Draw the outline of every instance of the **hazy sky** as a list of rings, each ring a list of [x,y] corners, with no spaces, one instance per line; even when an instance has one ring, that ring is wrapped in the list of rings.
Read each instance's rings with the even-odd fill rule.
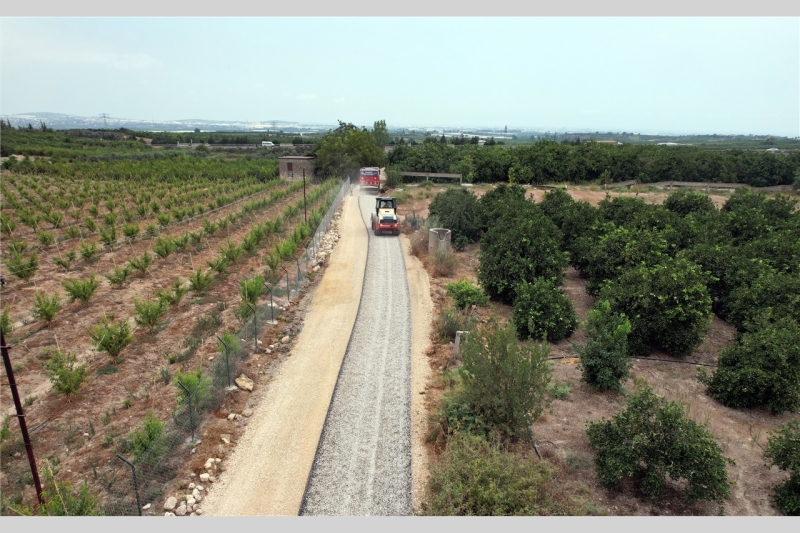
[[[473,126],[657,133],[731,133],[800,136],[800,18],[579,18],[410,18],[209,18],[1,18],[0,25],[2,52],[2,114],[46,111],[91,116],[105,112],[114,117],[157,120],[194,118],[255,121],[282,120],[332,124],[338,119],[366,125],[383,118],[390,125]]]

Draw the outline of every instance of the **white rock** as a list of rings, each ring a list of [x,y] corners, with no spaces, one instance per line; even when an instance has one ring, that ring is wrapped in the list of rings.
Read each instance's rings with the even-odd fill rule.
[[[202,501],[203,497],[202,495],[198,494],[195,496],[193,496],[196,502],[198,503]]]
[[[177,504],[177,500],[176,498],[171,496],[166,501],[164,505],[163,509],[167,511],[172,511],[176,508]]]
[[[287,344],[291,341],[290,340],[289,336],[284,336],[281,340],[280,342],[283,344]]]
[[[221,459],[220,458],[216,458],[214,459],[215,463],[220,463],[221,461]]]
[[[248,377],[243,373],[241,376],[235,379],[235,385],[241,389],[249,392],[253,390],[254,384],[253,380]]]
[[[193,496],[189,495],[186,500],[186,506],[189,507],[193,506],[196,502],[195,498]]]
[[[198,491],[204,491],[204,486],[200,485],[198,485],[194,488]]]
[[[195,483],[191,482],[193,483],[189,483],[188,488],[189,489],[191,490],[195,488],[196,487]]]
[[[230,440],[231,438],[230,434],[221,434],[220,437],[223,443],[226,444],[230,444]]]
[[[174,513],[178,516],[185,516],[187,512],[187,510],[185,502],[181,502],[181,503],[177,508]]]
[[[204,483],[208,482],[210,478],[210,475],[207,473],[204,473],[200,474],[200,480]]]
[[[188,516],[197,516],[195,512],[193,512]]]
[[[198,508],[195,509],[195,514],[199,516],[200,515],[202,515],[202,509]]]
[[[175,516],[175,514],[171,512],[165,512],[164,515],[165,517],[170,516]]]
[[[233,421],[235,419],[236,415],[235,413],[230,413],[227,418],[229,421]]]
[[[215,483],[216,479],[214,476],[210,476],[209,479],[209,481],[213,483],[214,481]]]
[[[142,508],[142,510],[146,510],[150,509],[151,505],[151,503],[146,503]]]

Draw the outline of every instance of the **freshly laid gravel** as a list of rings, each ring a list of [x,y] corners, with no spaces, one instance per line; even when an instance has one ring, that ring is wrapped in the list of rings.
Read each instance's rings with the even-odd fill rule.
[[[359,201],[363,218],[369,232],[369,248],[360,306],[337,382],[300,510],[300,515],[344,515],[365,516],[388,515],[410,515],[412,502],[410,385],[411,373],[411,323],[409,290],[400,238],[390,235],[374,236],[369,228],[369,216],[375,205],[374,196],[360,196]]]

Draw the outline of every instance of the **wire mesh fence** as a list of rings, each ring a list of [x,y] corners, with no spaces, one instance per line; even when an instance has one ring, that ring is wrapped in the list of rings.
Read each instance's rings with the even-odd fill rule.
[[[221,406],[244,372],[245,363],[252,354],[265,352],[262,343],[281,315],[303,291],[310,281],[309,274],[322,260],[321,251],[329,252],[334,240],[325,236],[336,222],[337,211],[350,186],[349,178],[326,194],[329,206],[308,238],[301,254],[286,260],[274,271],[268,267],[263,271],[263,289],[253,301],[220,302],[217,307],[197,318],[204,332],[202,336],[186,337],[184,350],[169,356],[169,363],[180,362],[195,353],[199,344],[210,341],[216,344],[219,353],[205,367],[184,372],[162,373],[163,387],[172,387],[172,394],[177,393],[174,406],[166,419],[160,419],[150,413],[133,431],[111,435],[107,432],[98,446],[106,449],[105,457],[112,453],[109,459],[101,461],[90,455],[87,461],[87,471],[82,474],[99,496],[101,513],[107,515],[163,515],[166,493],[177,473],[193,456],[193,449],[200,443],[204,421]],[[241,326],[237,331],[219,332],[222,322],[219,315],[226,307],[237,305]],[[205,493],[194,488],[192,498],[187,498],[173,509],[176,514],[190,514],[202,500]],[[85,435],[96,432],[90,421],[88,427],[77,423],[61,432],[74,441],[90,439]],[[2,455],[17,453],[16,448],[3,442]],[[39,429],[48,424],[47,420],[32,429],[34,449]],[[38,458],[55,463],[58,457]],[[62,419],[51,423],[64,424]]]

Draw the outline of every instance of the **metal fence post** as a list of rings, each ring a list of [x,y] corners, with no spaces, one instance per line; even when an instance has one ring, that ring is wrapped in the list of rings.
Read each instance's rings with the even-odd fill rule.
[[[125,463],[131,468],[134,486],[135,493],[138,512],[139,516],[142,516],[142,508],[140,500],[138,485],[136,474],[135,466],[131,462],[121,455],[117,453],[116,457],[123,461]]]
[[[291,296],[289,282],[289,275],[288,271],[285,267],[281,266],[281,268],[286,274],[287,297],[287,302],[289,301]]]
[[[178,381],[178,385],[182,387],[186,391],[187,395],[189,416],[189,422],[191,434],[191,438],[190,443],[195,443],[194,433],[195,429],[194,425],[194,421],[192,405],[192,394],[186,386],[180,381]]]
[[[298,298],[299,296],[300,278],[301,272],[299,264],[299,258],[296,258],[297,273],[296,280],[296,291],[298,294]]]
[[[273,324],[275,323],[274,316],[274,304],[273,299],[272,288],[265,282],[264,287],[268,290],[270,297],[271,322]]]
[[[248,302],[246,302],[247,306],[253,311],[253,324],[254,344],[254,353],[257,352],[257,310]]]
[[[231,381],[229,365],[229,348],[223,339],[217,336],[218,340],[224,345],[224,349],[226,368],[228,387],[231,388]]]

